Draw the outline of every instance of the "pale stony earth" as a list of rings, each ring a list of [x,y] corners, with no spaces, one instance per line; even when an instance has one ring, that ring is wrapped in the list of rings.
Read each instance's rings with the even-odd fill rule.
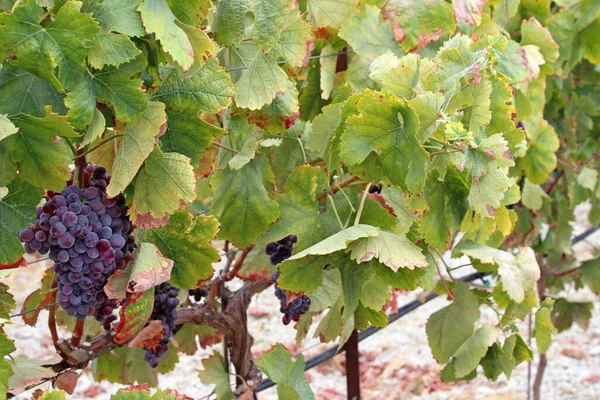
[[[430,353],[425,332],[425,324],[429,315],[446,304],[446,300],[439,297],[360,343],[361,357],[361,380],[362,398],[367,400],[414,399],[527,399],[528,366],[526,362],[517,368],[509,381],[503,377],[496,382],[490,382],[481,375],[472,381],[455,384],[442,383],[439,378],[440,367]],[[592,319],[586,332],[577,326],[556,336],[548,354],[549,362],[543,382],[543,399],[600,399],[600,306],[597,302]],[[295,329],[281,324],[278,303],[270,288],[256,297],[249,309],[250,328],[255,338],[255,356],[275,344],[277,339],[294,353],[300,351],[308,358],[328,347],[314,339],[306,339],[300,348],[295,345]],[[200,360],[212,353],[212,349],[205,349],[192,356],[182,355],[175,370],[159,377],[160,388],[173,388],[195,399],[213,399],[212,386],[201,384],[196,371],[202,368]],[[318,400],[346,400],[343,354],[305,373]],[[13,324],[6,326],[7,335],[16,341],[17,353],[42,358],[56,355],[46,325],[43,321],[34,328],[23,325],[21,318],[14,318]],[[38,287],[43,271],[43,263],[36,263],[15,272],[7,279],[20,309],[27,294]],[[75,391],[68,399],[109,399],[122,385],[94,381],[88,368],[82,373]],[[580,260],[589,258],[600,249],[600,232],[597,232],[575,248]],[[488,307],[482,307],[482,322],[494,323],[496,316]],[[272,388],[256,395],[259,400],[277,399],[276,389]],[[585,300],[592,299],[591,293],[570,291],[567,295],[573,299]],[[398,304],[402,305],[417,297],[419,293],[408,293],[398,297]],[[575,233],[579,233],[589,227],[579,214]],[[527,339],[527,323],[520,325],[522,335]],[[15,397],[19,399],[30,399],[31,392]],[[42,311],[40,321],[47,320],[47,311]],[[537,358],[531,367],[534,375],[537,367]],[[472,272],[462,268],[464,275]],[[45,390],[49,384],[39,386]],[[215,350],[220,351],[222,346],[216,346]]]

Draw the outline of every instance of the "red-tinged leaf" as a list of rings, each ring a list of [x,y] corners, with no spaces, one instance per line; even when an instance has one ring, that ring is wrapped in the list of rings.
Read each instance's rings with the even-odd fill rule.
[[[13,269],[23,266],[24,267],[28,265],[25,259],[23,258],[21,258],[16,261],[12,263],[4,264],[0,264],[0,270]]]
[[[134,293],[128,297],[120,311],[120,319],[115,330],[115,343],[123,344],[134,338],[143,328],[151,315],[154,303],[154,290],[149,290],[142,293]]]
[[[74,371],[68,371],[60,375],[59,375],[54,384],[55,388],[61,389],[69,394],[73,394],[79,377],[78,373]]]
[[[47,269],[43,277],[41,283],[42,283],[41,288],[34,291],[25,299],[21,312],[23,313],[27,311],[32,310],[49,305],[56,301],[56,289],[52,289],[52,284],[54,276],[54,273],[52,269]],[[34,326],[37,322],[38,316],[42,309],[39,309],[34,311],[23,314],[22,318],[25,323],[30,326]]]
[[[377,193],[369,193],[368,195],[367,193],[367,198],[371,199],[377,202],[390,214],[395,217],[397,216],[394,209],[391,207],[387,201],[381,194]]]
[[[151,320],[139,333],[129,344],[128,347],[139,347],[154,348],[158,345],[160,340],[164,337],[164,333],[161,321],[157,320]]]
[[[176,396],[172,399],[175,400],[193,400],[193,398],[188,396],[184,394],[182,394],[173,389],[167,389],[166,393],[168,397],[169,396]]]
[[[148,391],[151,389],[150,388],[147,383],[143,383],[140,385],[135,385],[133,384],[119,390],[126,392],[139,391]]]
[[[104,289],[109,298],[118,299],[124,298],[127,292],[138,293],[146,291],[151,288],[169,280],[174,263],[173,260],[164,257],[158,248],[153,243],[143,242],[134,256],[134,261],[126,268],[122,274],[116,274],[110,277],[107,284]]]

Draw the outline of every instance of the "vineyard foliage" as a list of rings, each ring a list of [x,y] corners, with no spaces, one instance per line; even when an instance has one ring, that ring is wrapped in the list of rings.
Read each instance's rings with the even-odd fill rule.
[[[157,384],[157,375],[174,369],[179,353],[194,354],[197,336],[204,346],[226,339],[234,350],[240,343],[232,323],[245,325],[245,312],[233,313],[219,297],[219,288],[237,276],[245,281],[244,287],[266,289],[275,279],[281,298],[288,302],[304,294],[307,311],[294,323],[300,343],[315,323],[317,337],[343,345],[354,330],[387,326],[386,306],[395,289],[414,290],[418,287],[446,294],[452,303],[430,316],[425,329],[434,358],[444,366],[443,380],[472,379],[481,369],[487,378],[509,377],[516,365],[534,356],[516,322],[533,313],[536,350],[546,353],[553,333],[569,328],[574,322],[585,326],[591,314],[592,303],[575,303],[558,295],[570,284],[600,293],[599,259],[578,263],[571,247],[575,206],[591,202],[590,223],[600,223],[600,110],[600,2],[593,0],[299,0],[81,0],[0,0],[0,262],[5,278],[15,268],[28,268],[18,232],[36,221],[36,209],[50,192],[60,192],[73,174],[76,182],[87,163],[105,166],[111,178],[105,190],[107,198],[124,195],[129,220],[136,226],[134,260],[109,278],[104,290],[109,299],[123,300],[110,351],[94,354],[92,373],[97,380],[146,385],[122,389],[111,398],[181,399],[176,391],[147,392]],[[234,352],[230,359],[240,379],[232,390],[223,355],[217,352],[204,361],[199,380],[215,385],[218,400],[257,388],[256,367],[278,384],[280,398],[314,398],[304,375],[302,354],[295,359],[279,344],[255,363]],[[4,333],[0,337],[0,395],[21,393],[32,381],[55,377],[57,361],[9,357],[16,347]],[[145,344],[161,339],[162,329],[148,321],[153,313],[155,287],[167,282],[181,290],[174,339],[155,369],[143,361]],[[488,289],[476,289],[453,279],[436,282],[445,252],[465,257],[494,284]],[[57,302],[53,269],[50,265],[38,289],[27,297],[23,311]],[[271,263],[264,247],[294,234],[293,255],[281,263]],[[6,324],[15,305],[8,287],[0,282],[0,318]],[[492,307],[498,315],[497,325],[484,325],[478,320],[484,307]],[[102,334],[102,327],[87,317],[83,334],[88,340]],[[77,333],[76,321],[57,308],[56,322]],[[225,273],[214,273],[213,262],[235,256]],[[71,353],[64,350],[58,353],[72,365],[78,344],[73,339]],[[26,324],[38,324],[39,311],[22,315]],[[199,326],[190,313],[204,309],[206,317]],[[188,290],[205,290],[196,302],[185,296]],[[40,398],[61,399],[66,394],[54,391]]]

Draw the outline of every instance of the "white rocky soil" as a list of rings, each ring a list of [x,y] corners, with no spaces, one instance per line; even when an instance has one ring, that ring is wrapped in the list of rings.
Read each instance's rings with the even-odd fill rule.
[[[527,399],[528,363],[520,364],[509,381],[503,376],[496,382],[487,381],[481,372],[473,381],[454,384],[442,383],[439,378],[440,367],[434,360],[428,347],[425,326],[428,316],[446,304],[446,299],[439,297],[360,343],[362,397],[367,400],[378,399]],[[600,399],[600,308],[597,302],[590,324],[585,331],[576,326],[556,336],[548,354],[549,361],[543,381],[543,400],[570,399],[577,400]],[[259,356],[261,352],[268,349],[278,341],[295,353],[301,351],[306,359],[329,347],[313,339],[306,339],[300,348],[295,345],[295,331],[292,326],[283,326],[278,304],[271,288],[255,297],[249,309],[249,325],[255,339],[255,355]],[[213,349],[205,349],[192,356],[180,355],[180,362],[174,371],[159,377],[160,388],[172,388],[197,400],[209,398],[213,387],[201,383],[196,372],[202,368],[200,360],[211,353]],[[34,358],[51,357],[55,354],[46,324],[47,312],[43,311],[37,326],[33,328],[23,324],[21,318],[14,318],[6,328],[8,336],[16,341],[17,353]],[[305,373],[318,399],[329,400],[346,399],[345,390],[344,355],[339,356]],[[19,310],[27,294],[38,287],[45,266],[41,262],[20,269],[7,278]],[[94,381],[88,368],[81,374],[75,393],[68,399],[106,399],[123,385]],[[600,231],[577,245],[576,253],[580,259],[587,259],[600,248]],[[490,308],[482,307],[482,323],[494,323],[496,317]],[[276,389],[272,388],[257,395],[260,400],[277,399]],[[570,299],[584,300],[593,298],[589,292],[568,292]],[[418,293],[408,293],[398,297],[398,306],[417,298]],[[575,234],[589,227],[578,214]],[[524,339],[528,336],[527,324],[522,322],[520,329]],[[532,382],[537,368],[537,358],[532,364]],[[29,400],[31,392],[16,397]],[[39,388],[49,388],[47,383]],[[221,351],[220,345],[213,350]]]

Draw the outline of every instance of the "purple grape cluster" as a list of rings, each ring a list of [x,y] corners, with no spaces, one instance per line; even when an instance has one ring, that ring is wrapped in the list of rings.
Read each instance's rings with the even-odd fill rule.
[[[378,185],[371,185],[369,188],[369,193],[373,194],[374,193],[380,194],[382,190],[383,187],[381,183]]]
[[[126,214],[127,211],[122,194],[112,199],[108,198],[104,190],[110,179],[105,168],[91,165],[85,169],[84,180],[86,184],[84,188],[71,184],[60,192],[48,192],[48,201],[36,210],[37,219],[34,225],[19,232],[19,239],[24,242],[25,251],[30,254],[36,253],[47,254],[54,263],[55,277],[59,291],[58,296],[59,303],[68,314],[82,320],[92,314],[109,329],[111,324],[116,318],[112,312],[117,305],[115,300],[108,299],[103,290],[108,277],[118,269],[124,269],[127,263],[133,259],[131,252],[134,246],[133,227]]]
[[[307,312],[310,306],[310,298],[304,294],[292,300],[288,305],[285,291],[277,287],[276,286],[275,291],[276,296],[280,301],[280,312],[284,314],[282,318],[283,325],[288,325],[292,321],[296,322],[300,319],[301,315]]]
[[[290,235],[276,242],[271,242],[267,244],[265,249],[265,253],[270,256],[270,261],[272,265],[276,265],[289,258],[292,254],[294,245],[297,241],[297,235]]]
[[[156,347],[150,348],[145,348],[146,352],[144,358],[152,368],[157,368],[160,358],[164,357],[168,349],[168,343],[171,337],[175,333],[176,327],[175,320],[177,316],[176,309],[179,303],[178,297],[179,293],[179,289],[167,283],[163,283],[155,287],[155,293],[154,308],[150,320],[160,320],[162,324],[164,336],[160,340]]]
[[[198,302],[201,301],[202,298],[207,296],[208,295],[208,291],[204,289],[203,289],[195,288],[197,289],[193,289],[189,290],[189,296],[194,298],[194,301]]]
[[[271,281],[275,282],[275,295],[280,301],[280,310],[283,314],[282,321],[286,326],[292,321],[298,321],[302,315],[308,311],[310,304],[310,298],[304,294],[298,297],[288,304],[285,291],[281,289],[277,286],[277,280],[280,274],[279,268],[271,275]],[[274,266],[289,258],[292,254],[294,245],[297,241],[297,235],[290,235],[276,242],[271,242],[267,244],[265,250],[266,254],[270,255],[270,261]]]

